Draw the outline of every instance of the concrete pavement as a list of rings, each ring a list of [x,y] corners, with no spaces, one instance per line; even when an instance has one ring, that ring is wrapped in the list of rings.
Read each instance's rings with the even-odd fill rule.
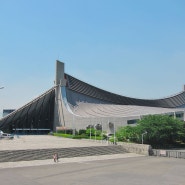
[[[79,147],[99,146],[103,146],[101,145],[105,146],[109,144],[105,141],[103,143],[102,141],[98,141],[83,139],[79,140],[73,139],[69,139],[65,138],[46,135],[27,135],[21,136],[23,135],[19,136],[15,136],[14,140],[10,140],[4,139],[0,140],[0,146],[1,150],[10,150],[35,149],[54,148],[58,148]],[[143,156],[138,154],[130,153],[125,153],[123,154],[115,154],[111,155],[93,156],[82,157],[66,158],[61,158],[59,162],[63,164],[63,163],[82,162],[86,161],[105,160],[111,159],[126,158],[130,157]],[[0,168],[12,168],[17,167],[34,166],[47,165],[51,165],[55,164],[53,160],[51,155],[51,159],[47,160],[24,161],[14,162],[6,162],[0,163]]]
[[[103,160],[127,158],[134,157],[139,157],[143,155],[140,155],[132,153],[126,153],[124,154],[117,154],[109,155],[91,156],[82,157],[66,158],[60,158],[58,163],[55,163],[52,158],[52,156],[51,155],[51,159],[47,160],[40,160],[28,161],[10,162],[6,162],[0,163],[0,169],[5,168],[11,168],[22,167],[35,166],[48,165],[52,165],[68,163],[76,163],[81,162],[96,161]]]
[[[49,185],[53,184],[72,185],[114,185],[112,184],[119,185],[185,185],[185,178],[184,174],[185,168],[185,160],[181,159],[168,158],[160,157],[131,157],[129,158],[124,158],[104,160],[79,161],[67,163],[60,163],[51,165],[29,166],[31,167],[6,168],[0,169],[0,179],[1,184],[6,185]]]
[[[15,150],[36,149],[55,148],[60,148],[77,147],[96,146],[108,145],[107,144],[106,140],[102,143],[101,141],[97,141],[85,139],[71,139],[60,137],[53,136],[47,135],[22,135],[18,136],[16,134],[13,140],[4,139],[0,139],[0,149],[3,150]]]
[[[111,184],[120,185],[185,185],[185,179],[184,173],[185,169],[185,160],[183,159],[168,158],[162,157],[148,157],[131,153],[126,153],[122,154],[106,155],[68,158],[61,158],[58,163],[54,163],[53,159],[45,160],[30,161],[8,162],[0,163],[0,182],[4,185],[15,185],[19,184],[24,185],[49,185],[53,184],[72,185],[113,185]],[[75,140],[49,136],[21,136],[16,138],[13,140],[0,140],[0,146],[1,150],[13,150],[30,149],[68,147],[77,147],[92,146],[107,145],[108,143],[104,142],[104,143],[85,140]]]

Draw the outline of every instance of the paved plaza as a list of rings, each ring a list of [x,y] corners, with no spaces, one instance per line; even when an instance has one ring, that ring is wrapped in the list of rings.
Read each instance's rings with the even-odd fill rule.
[[[125,154],[120,154],[96,156],[92,156],[69,158],[60,158],[58,163],[54,163],[52,157],[48,160],[29,161],[11,162],[0,163],[0,174],[1,184],[6,185],[15,185],[19,184],[24,185],[49,185],[53,184],[72,185],[113,185],[111,184],[120,185],[185,185],[185,178],[184,174],[185,170],[185,160],[183,159],[168,158],[162,157],[151,157],[139,155],[131,153],[123,153]],[[16,138],[13,140],[0,140],[0,146],[2,150],[25,149],[47,148],[68,147],[75,147],[107,145],[106,141],[104,143],[86,140],[75,140],[49,136],[21,136]]]
[[[105,141],[103,142],[101,141],[97,141],[84,139],[78,140],[52,136],[46,135],[26,135],[22,136],[17,136],[12,140],[5,140],[7,139],[0,140],[0,146],[1,150],[14,150],[37,149],[56,148],[60,148],[79,147],[100,146],[106,146],[109,144]],[[123,154],[106,155],[96,156],[79,157],[69,158],[62,158],[60,159],[60,163],[85,162],[84,161],[104,160],[119,158],[125,158],[139,156],[143,156],[138,154],[130,153],[125,153]],[[0,169],[3,168],[9,168],[20,167],[31,166],[50,165],[54,165],[53,160],[51,155],[51,159],[47,160],[26,161],[12,162],[6,162],[0,163]]]
[[[62,159],[59,163],[55,163],[48,165],[33,166],[27,167],[22,167],[6,168],[0,169],[0,174],[1,184],[6,185],[49,185],[53,184],[72,185],[138,185],[185,185],[185,178],[184,174],[185,168],[185,160],[180,159],[157,157],[131,157],[129,158],[118,158],[106,160],[105,159],[97,160],[82,161],[82,160],[67,162],[66,164]]]
[[[97,146],[107,145],[107,142],[96,141],[92,140],[82,139],[79,140],[75,139],[71,139],[60,137],[53,136],[47,135],[15,135],[14,139],[12,140],[4,139],[0,140],[0,146],[1,150],[13,150],[32,149],[36,149],[55,148],[59,148],[78,147]]]

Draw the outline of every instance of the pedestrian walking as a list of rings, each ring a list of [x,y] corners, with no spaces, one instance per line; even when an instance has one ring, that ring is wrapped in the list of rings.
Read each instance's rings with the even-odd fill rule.
[[[56,155],[56,162],[59,162],[59,157],[57,152]]]
[[[56,154],[54,154],[53,157],[54,162],[56,162]]]
[[[58,162],[59,160],[58,153],[55,153],[53,156],[53,158],[54,162]]]

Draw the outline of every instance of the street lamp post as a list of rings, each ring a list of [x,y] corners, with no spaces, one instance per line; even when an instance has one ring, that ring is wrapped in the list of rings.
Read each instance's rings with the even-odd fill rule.
[[[96,140],[96,129],[95,131],[95,142]]]
[[[147,135],[147,131],[143,133],[142,136],[142,145],[143,143],[143,137],[146,133]]]
[[[90,126],[90,141],[91,139],[91,124]]]
[[[103,124],[101,124],[101,140],[103,144]]]
[[[0,89],[4,89],[4,87],[0,87]],[[1,114],[0,119],[2,116]]]
[[[115,122],[114,124],[114,145],[115,143]]]
[[[74,107],[73,116],[73,123],[72,128],[73,126],[72,130],[72,134],[75,135],[75,115],[74,115],[76,111],[76,108],[78,107]]]
[[[73,114],[73,123],[72,134],[75,135],[74,122],[74,112]]]

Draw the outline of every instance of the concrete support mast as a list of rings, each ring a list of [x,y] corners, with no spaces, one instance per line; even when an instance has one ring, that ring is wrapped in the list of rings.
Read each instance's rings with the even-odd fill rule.
[[[63,115],[63,104],[62,100],[61,87],[64,86],[65,86],[66,81],[65,83],[64,72],[64,63],[57,60],[56,63],[56,68],[55,85],[55,103],[54,112],[54,116],[53,131],[56,131],[56,127],[66,126],[65,125],[65,121]]]

